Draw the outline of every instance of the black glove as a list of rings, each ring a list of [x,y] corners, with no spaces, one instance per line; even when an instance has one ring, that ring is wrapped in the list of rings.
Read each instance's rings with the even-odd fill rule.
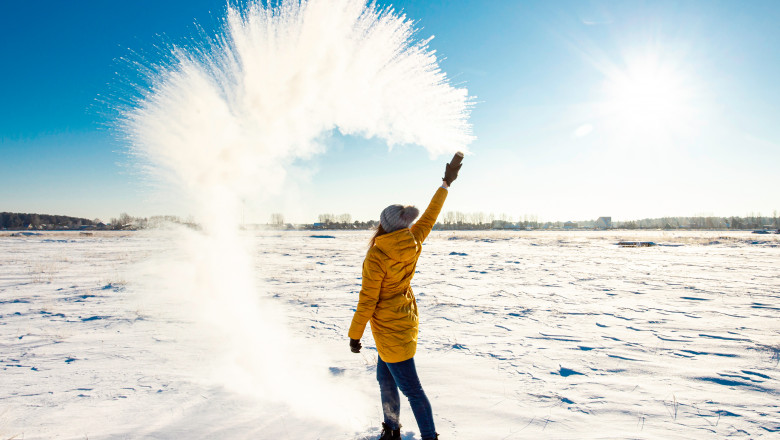
[[[361,348],[362,348],[362,345],[359,339],[350,339],[350,347],[352,352],[355,353],[359,353]]]
[[[459,164],[455,166],[450,163],[446,163],[445,174],[443,179],[449,187],[452,183],[457,177],[462,164]]]

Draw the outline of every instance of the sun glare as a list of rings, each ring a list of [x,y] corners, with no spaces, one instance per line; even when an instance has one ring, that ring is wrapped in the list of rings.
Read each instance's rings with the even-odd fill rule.
[[[608,73],[604,86],[605,116],[621,134],[643,135],[650,133],[676,134],[687,130],[693,117],[692,100],[692,84],[689,78],[689,74],[682,69],[680,64],[663,59],[656,54],[647,54],[643,56],[626,59],[624,67],[615,69]]]

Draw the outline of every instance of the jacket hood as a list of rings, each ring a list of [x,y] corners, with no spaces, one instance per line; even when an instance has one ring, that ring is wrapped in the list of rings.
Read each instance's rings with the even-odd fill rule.
[[[392,260],[402,262],[406,262],[414,259],[419,251],[420,246],[416,241],[413,234],[409,228],[405,228],[400,230],[377,237],[375,241],[375,245]]]

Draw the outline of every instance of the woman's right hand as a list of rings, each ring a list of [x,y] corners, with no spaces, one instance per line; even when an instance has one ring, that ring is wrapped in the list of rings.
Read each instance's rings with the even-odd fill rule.
[[[350,347],[352,352],[355,353],[359,353],[362,346],[359,339],[350,339]]]

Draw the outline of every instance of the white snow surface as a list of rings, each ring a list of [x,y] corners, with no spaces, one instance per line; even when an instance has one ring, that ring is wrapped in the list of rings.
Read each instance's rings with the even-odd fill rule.
[[[431,401],[441,439],[645,439],[776,438],[780,437],[780,324],[780,242],[777,237],[737,232],[433,232],[426,243],[413,284],[420,311],[420,336],[416,361],[424,388]],[[376,352],[368,329],[361,355],[349,352],[346,333],[358,298],[362,262],[370,232],[245,232],[243,238],[252,244],[260,296],[272,302],[295,346],[253,354],[272,363],[292,350],[322,352],[311,361],[348,395],[358,393],[367,414],[343,413],[343,420],[323,421],[321,415],[304,413],[254,391],[242,392],[211,379],[222,361],[215,356],[221,340],[150,285],[133,279],[134,268],[171,250],[165,231],[82,234],[55,232],[23,236],[0,235],[0,439],[80,438],[364,440],[377,438],[382,414],[375,380]],[[418,429],[406,401],[402,407],[403,440],[419,439]],[[620,249],[619,240],[648,240],[665,246]],[[336,411],[342,399],[333,396]],[[248,354],[259,348],[245,345]]]

